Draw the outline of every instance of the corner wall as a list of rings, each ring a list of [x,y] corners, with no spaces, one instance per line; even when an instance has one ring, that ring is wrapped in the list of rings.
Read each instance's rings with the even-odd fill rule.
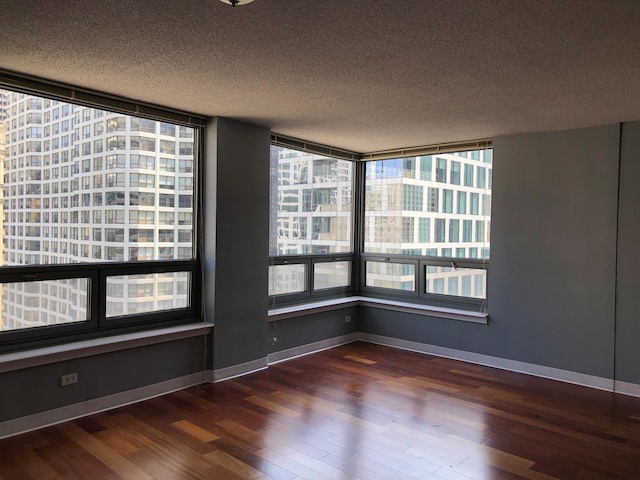
[[[489,299],[489,325],[481,325],[363,307],[360,322],[363,332],[471,352],[610,379],[614,378],[614,338],[619,137],[620,126],[616,124],[585,129],[504,136],[493,139],[494,167],[492,192],[491,259],[488,277]]]
[[[633,384],[640,385],[640,349],[638,344],[640,340],[640,172],[640,122],[629,122],[622,125],[621,148],[620,197],[618,249],[617,304],[616,347],[616,380]],[[639,386],[636,393],[640,395]]]

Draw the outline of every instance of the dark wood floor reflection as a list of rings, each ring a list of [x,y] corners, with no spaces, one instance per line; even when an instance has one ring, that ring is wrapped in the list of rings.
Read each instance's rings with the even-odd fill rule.
[[[270,366],[268,370],[200,388],[195,387],[158,398],[0,441],[0,479],[91,479],[325,479],[492,479],[636,479],[640,478],[640,399],[632,398],[543,379],[364,343],[355,343]]]

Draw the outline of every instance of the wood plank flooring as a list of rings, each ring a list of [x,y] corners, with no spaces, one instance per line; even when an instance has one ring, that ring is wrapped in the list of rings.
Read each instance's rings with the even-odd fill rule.
[[[193,388],[0,441],[0,480],[107,479],[391,479],[640,479],[640,399],[366,343],[354,343],[270,366],[268,370],[227,381]]]

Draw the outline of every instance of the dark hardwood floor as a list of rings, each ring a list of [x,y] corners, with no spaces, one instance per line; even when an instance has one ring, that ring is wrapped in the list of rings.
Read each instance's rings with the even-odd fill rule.
[[[640,479],[640,399],[366,343],[354,343],[270,366],[268,370],[227,381],[193,388],[0,441],[0,480],[83,479],[327,479],[519,479]]]

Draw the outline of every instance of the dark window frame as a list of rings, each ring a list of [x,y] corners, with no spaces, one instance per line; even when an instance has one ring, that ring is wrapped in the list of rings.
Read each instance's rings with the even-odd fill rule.
[[[285,306],[300,305],[323,299],[336,298],[353,295],[361,295],[397,301],[406,301],[417,304],[470,311],[486,311],[490,294],[489,279],[489,259],[473,258],[443,257],[424,255],[415,256],[366,253],[364,249],[364,237],[362,233],[364,228],[365,208],[364,198],[366,187],[366,163],[371,160],[356,162],[353,178],[353,193],[354,203],[353,220],[354,250],[353,254],[325,255],[305,255],[271,256],[268,265],[302,263],[306,264],[307,289],[300,293],[269,296],[269,309]],[[426,293],[426,272],[428,266],[464,268],[486,271],[485,298],[476,298],[468,296],[431,293]],[[319,295],[313,292],[313,263],[326,258],[331,259],[340,256],[351,256],[351,284],[348,288],[333,292],[329,291],[324,295]],[[414,287],[414,291],[366,286],[366,261],[372,261],[407,264],[414,265]],[[478,150],[484,150],[491,147],[487,142],[473,147]],[[464,186],[464,170],[461,165],[459,186]],[[457,211],[457,196],[453,194],[452,211]],[[463,222],[459,222],[458,237],[463,238]],[[298,146],[294,147],[303,151],[315,152],[312,148],[306,150]],[[469,151],[469,147],[449,152]],[[401,158],[389,154],[389,159]],[[445,180],[448,168],[443,168]],[[442,183],[435,176],[433,181]],[[450,237],[446,228],[445,238]],[[436,168],[438,157],[432,156],[436,161]],[[335,157],[345,159],[344,155]],[[438,217],[432,215],[432,220]]]
[[[0,71],[0,87],[10,91],[112,112],[120,113],[150,121],[165,121],[179,127],[193,128],[194,200],[191,225],[193,230],[192,243],[193,258],[186,260],[125,261],[100,263],[94,262],[63,264],[22,265],[0,266],[0,284],[81,278],[88,278],[87,299],[87,319],[83,321],[39,326],[31,328],[0,331],[0,353],[24,350],[158,328],[202,321],[202,260],[201,256],[203,233],[199,227],[199,211],[202,207],[202,172],[206,118],[189,113],[102,94],[61,84]],[[164,273],[188,272],[191,278],[188,307],[111,317],[106,317],[106,279],[111,276]]]
[[[269,295],[269,308],[272,309],[285,306],[289,306],[328,299],[346,297],[354,294],[353,282],[354,266],[354,253],[336,253],[334,254],[272,256],[269,260],[269,267],[280,265],[305,265],[305,291],[287,294]],[[349,275],[350,281],[348,286],[317,289],[315,287],[315,265],[327,262],[335,262],[337,261],[346,261],[350,263],[350,267]]]

